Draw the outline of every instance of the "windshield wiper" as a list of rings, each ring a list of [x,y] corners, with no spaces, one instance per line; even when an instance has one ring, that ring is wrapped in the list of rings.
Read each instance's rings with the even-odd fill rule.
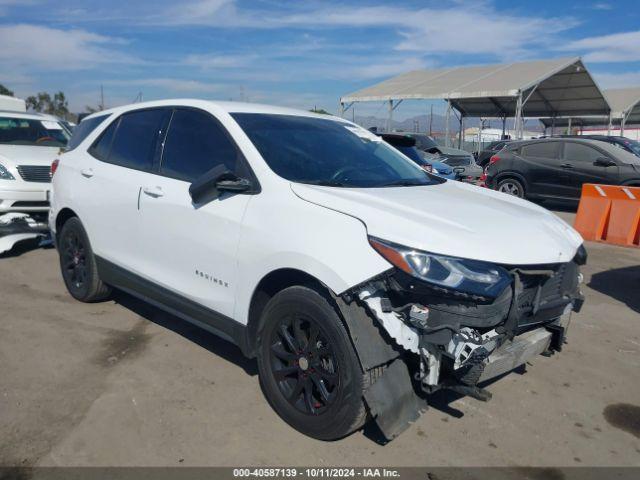
[[[421,186],[428,185],[428,184],[418,180],[399,180],[397,181],[396,181],[381,185],[381,187],[403,186]]]
[[[312,185],[324,186],[337,187],[348,187],[351,185],[347,185],[341,182],[329,180],[320,180],[318,181],[312,181],[302,182]]]

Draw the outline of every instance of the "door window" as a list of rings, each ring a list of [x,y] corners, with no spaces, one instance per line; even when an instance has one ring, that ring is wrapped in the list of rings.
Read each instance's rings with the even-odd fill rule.
[[[564,149],[564,157],[567,161],[591,163],[592,164],[596,159],[606,156],[590,146],[572,142],[566,142]]]
[[[557,159],[558,157],[559,148],[560,142],[540,142],[523,146],[521,150],[521,155],[525,157],[534,157],[550,159]]]
[[[83,142],[85,138],[93,132],[103,121],[109,117],[109,114],[107,114],[85,119],[78,124],[73,131],[72,135],[66,147],[65,151],[70,151],[76,148],[79,144]]]
[[[152,170],[157,139],[167,112],[165,109],[149,109],[126,113],[121,118],[106,161],[129,168],[146,171]]]
[[[110,124],[100,136],[97,140],[92,146],[89,150],[89,153],[98,159],[103,161],[107,161],[110,151],[112,142],[119,123],[119,119]]]
[[[171,119],[164,145],[160,170],[163,175],[191,182],[210,170],[221,165],[233,172],[244,177],[243,173],[238,171],[242,164],[238,150],[222,126],[208,112],[192,109],[175,109]]]

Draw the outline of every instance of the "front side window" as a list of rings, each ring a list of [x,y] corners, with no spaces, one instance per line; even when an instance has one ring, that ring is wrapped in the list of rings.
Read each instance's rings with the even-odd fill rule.
[[[540,142],[537,143],[526,145],[521,148],[521,155],[525,157],[533,157],[549,159],[558,159],[559,148],[560,142]]]
[[[50,120],[28,119],[11,117],[0,117],[0,144],[30,146],[55,147],[65,147],[69,139],[69,134],[58,121]]]
[[[121,116],[108,155],[104,160],[115,164],[130,168],[147,171],[152,169],[157,139],[167,114],[167,109],[150,109],[126,113]]]
[[[187,181],[193,181],[206,172],[218,166],[223,165],[232,172],[238,173],[239,152],[220,124],[207,112],[190,109],[176,109],[172,116],[164,145],[160,170],[162,174]]]
[[[606,156],[597,150],[589,146],[577,143],[570,142],[566,142],[564,149],[564,157],[567,161],[580,162],[593,163],[599,158]]]
[[[440,179],[430,175],[375,135],[359,127],[332,120],[290,115],[245,113],[234,113],[233,117],[244,131],[272,170],[278,175],[293,182],[342,187],[369,188],[393,186],[430,185],[442,183]]]

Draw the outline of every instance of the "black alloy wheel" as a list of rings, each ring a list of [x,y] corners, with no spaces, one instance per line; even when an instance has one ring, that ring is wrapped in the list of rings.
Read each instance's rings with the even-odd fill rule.
[[[335,355],[326,335],[314,319],[289,316],[281,319],[277,328],[273,329],[270,341],[270,363],[272,371],[281,392],[296,409],[308,415],[320,415],[335,401],[337,389],[339,385],[338,365]]]

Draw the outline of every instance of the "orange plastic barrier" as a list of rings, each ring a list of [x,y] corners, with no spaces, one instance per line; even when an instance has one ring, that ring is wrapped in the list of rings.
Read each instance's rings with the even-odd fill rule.
[[[598,241],[619,245],[640,247],[640,187],[633,187],[587,184],[583,184],[579,207],[573,227],[582,235],[585,240]]]

